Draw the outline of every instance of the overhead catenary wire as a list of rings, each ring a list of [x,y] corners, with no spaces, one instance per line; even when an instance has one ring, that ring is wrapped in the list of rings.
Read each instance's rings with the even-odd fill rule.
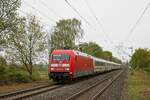
[[[28,13],[20,9],[17,10],[25,15],[29,14]],[[44,23],[43,25],[48,27],[52,26],[52,25]]]
[[[81,19],[83,19],[84,23],[85,21],[87,25],[88,24],[92,29],[94,29],[95,32],[96,30],[96,28],[91,25],[82,15],[77,11],[79,10],[76,10],[76,8],[72,6],[70,2],[67,0],[64,1],[70,6],[71,10],[72,9],[78,14]],[[96,16],[95,17],[95,13],[94,16],[96,19],[96,21],[98,21],[100,26],[102,27],[101,23],[100,22]],[[104,30],[103,28],[103,32],[106,33]],[[107,35],[104,36],[109,37]],[[108,40],[110,40],[109,38]],[[112,42],[111,43],[112,45]]]
[[[88,20],[83,17],[75,7],[71,5],[71,3],[67,0],[64,1],[68,4],[66,5],[70,5],[68,6],[75,12],[76,12],[81,19],[93,30],[96,31],[97,29],[91,24],[90,24]]]
[[[36,11],[41,15],[43,16],[44,14],[44,17],[54,22],[55,22],[55,20],[51,18],[44,13],[43,13],[39,10],[34,7],[26,2],[24,1],[26,0],[22,0],[25,2],[23,3],[30,7]]]
[[[121,53],[123,50],[118,49],[117,47],[115,47],[113,41],[109,38],[109,35],[106,33],[106,31],[104,30],[104,28],[101,22],[94,12],[88,1],[87,0],[84,0],[89,10],[91,12],[92,15],[95,19],[98,24],[101,27],[102,31],[107,39],[106,39],[105,41],[107,42],[108,41],[111,45],[113,50],[114,49],[116,51],[116,53],[118,53],[118,51],[116,49],[118,49]],[[108,40],[106,41],[106,40]],[[123,56],[123,55],[122,56]]]
[[[109,36],[106,32],[101,22],[94,12],[92,8],[87,0],[84,0],[88,8],[92,15],[93,16],[100,27],[105,36],[106,40],[105,39],[106,43],[108,41],[112,47],[112,49],[115,47],[113,46],[114,44],[112,40],[111,40]],[[115,50],[115,49],[114,48],[114,50]]]
[[[66,5],[69,5],[70,8],[74,10],[83,21],[86,22],[87,25],[91,27],[91,30],[92,28],[95,32],[96,30],[96,28],[92,26],[94,25],[92,25],[88,22],[89,21],[85,19],[74,6],[72,6],[70,2],[67,0],[64,1],[68,4]]]
[[[53,13],[56,17],[62,18],[64,17],[62,17],[51,8],[46,5],[48,4],[44,4],[46,3],[42,0],[38,0],[44,7],[48,9],[49,12]]]
[[[84,0],[88,8],[92,15],[95,19],[99,26],[101,27],[102,31],[110,43],[113,44],[112,40],[109,38],[109,36],[104,29],[104,28],[101,22],[94,12],[92,8],[88,2],[87,0]]]
[[[144,15],[150,6],[150,1],[146,6],[141,14],[138,18],[133,26],[130,30],[129,32],[123,41],[121,41],[119,45],[121,46],[117,47],[119,48],[117,49],[126,55],[130,57],[132,56],[129,56],[130,54],[124,51],[123,48],[125,46],[123,46],[125,42],[127,42],[130,38],[137,26],[142,19]]]
[[[73,5],[72,7],[71,3],[67,0],[64,1],[68,4],[66,5],[70,5],[68,6],[73,9],[84,22],[90,26],[92,25],[78,12],[78,10],[76,10],[76,9]]]
[[[146,6],[141,14],[131,29],[127,35],[124,41],[121,42],[121,44],[124,44],[128,39],[129,41],[129,39],[133,33],[136,28],[138,24],[141,20],[146,12],[150,6],[150,1]]]

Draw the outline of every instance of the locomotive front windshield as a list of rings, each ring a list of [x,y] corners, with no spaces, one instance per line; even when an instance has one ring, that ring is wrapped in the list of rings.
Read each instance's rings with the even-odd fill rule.
[[[52,55],[52,60],[58,61],[61,60],[69,60],[70,56],[71,55],[65,54],[60,54],[58,55]]]

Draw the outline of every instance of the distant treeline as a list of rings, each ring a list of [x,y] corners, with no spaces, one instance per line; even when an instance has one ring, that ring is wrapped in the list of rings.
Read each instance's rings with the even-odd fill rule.
[[[108,51],[104,51],[103,48],[99,46],[99,45],[94,42],[90,42],[88,43],[84,43],[80,44],[77,46],[79,49],[81,51],[96,57],[111,61],[118,63],[122,63],[120,62],[122,61],[117,58],[113,56],[112,52]]]

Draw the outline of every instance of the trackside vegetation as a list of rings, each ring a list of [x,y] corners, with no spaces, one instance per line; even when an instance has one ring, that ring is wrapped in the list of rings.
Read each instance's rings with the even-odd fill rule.
[[[28,14],[27,17],[21,16],[17,13],[17,9],[19,8],[21,4],[21,0],[1,0],[0,3],[0,44],[0,48],[2,48],[6,51],[4,52],[8,55],[5,55],[6,61],[7,63],[7,60],[10,64],[12,63],[23,67],[25,73],[27,72],[31,80],[33,79],[34,64],[35,64],[38,58],[39,53],[44,51],[45,50],[46,40],[46,35],[40,22],[37,18],[37,17],[31,14]],[[2,66],[1,71],[2,69],[3,73],[7,73],[8,68],[9,69],[17,72],[12,72],[17,74],[16,76],[24,77],[24,74],[22,74],[18,75],[17,71],[12,68],[9,68],[8,65],[6,69],[5,67],[7,66]],[[18,67],[14,68],[17,69]],[[10,77],[12,75],[11,73]],[[0,76],[3,77],[5,76]]]
[[[132,74],[133,72],[129,72],[128,77],[128,100],[149,100],[150,98],[150,94],[149,96],[150,92],[150,83],[149,78],[150,80],[150,74],[149,74],[145,71],[139,70],[135,70],[134,69],[134,74]]]
[[[145,48],[143,49],[144,48],[139,48],[138,50],[137,48],[132,56],[130,63],[132,69],[135,70],[135,69],[139,70],[143,70],[150,73],[150,50],[149,50]]]
[[[128,94],[129,100],[149,100],[150,98],[150,80],[149,82],[150,76],[150,50],[149,50],[145,48],[143,49],[144,48],[139,48],[138,50],[137,48],[131,58],[130,63],[131,68],[129,72],[128,79]]]
[[[3,63],[6,62],[4,58],[2,57],[0,57],[0,83],[1,85],[5,84],[20,83],[25,83],[35,81],[37,81],[41,79],[40,75],[39,71],[40,73],[41,68],[39,66],[38,68],[40,69],[37,69],[37,67],[33,68],[33,71],[32,80],[29,76],[29,75],[22,65],[13,64],[13,63],[11,64]],[[44,70],[43,68],[42,70]],[[47,70],[46,68],[45,70]]]

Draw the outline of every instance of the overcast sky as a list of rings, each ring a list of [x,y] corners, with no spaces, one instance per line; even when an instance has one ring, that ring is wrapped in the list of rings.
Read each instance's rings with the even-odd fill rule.
[[[82,17],[87,20],[90,25],[89,25],[72,9],[68,6],[65,0],[22,0],[22,4],[20,10],[19,9],[20,15],[24,15],[27,13],[31,13],[35,15],[40,19],[42,24],[45,25],[46,29],[49,30],[55,25],[56,21],[57,21],[63,18],[67,19],[68,18],[76,18],[80,20],[81,20],[83,29],[85,34],[83,39],[79,42],[84,42],[93,41],[97,43],[101,46],[106,50],[108,50],[112,51],[115,56],[120,57],[122,56],[127,57],[126,55],[119,51],[114,47],[119,46],[121,42],[124,42],[124,47],[132,47],[135,49],[140,47],[145,48],[150,48],[150,9],[148,9],[144,15],[131,35],[128,35],[131,29],[146,7],[150,1],[148,0],[68,0],[73,7],[79,12]],[[126,53],[127,52],[130,53],[130,50],[124,49]]]

